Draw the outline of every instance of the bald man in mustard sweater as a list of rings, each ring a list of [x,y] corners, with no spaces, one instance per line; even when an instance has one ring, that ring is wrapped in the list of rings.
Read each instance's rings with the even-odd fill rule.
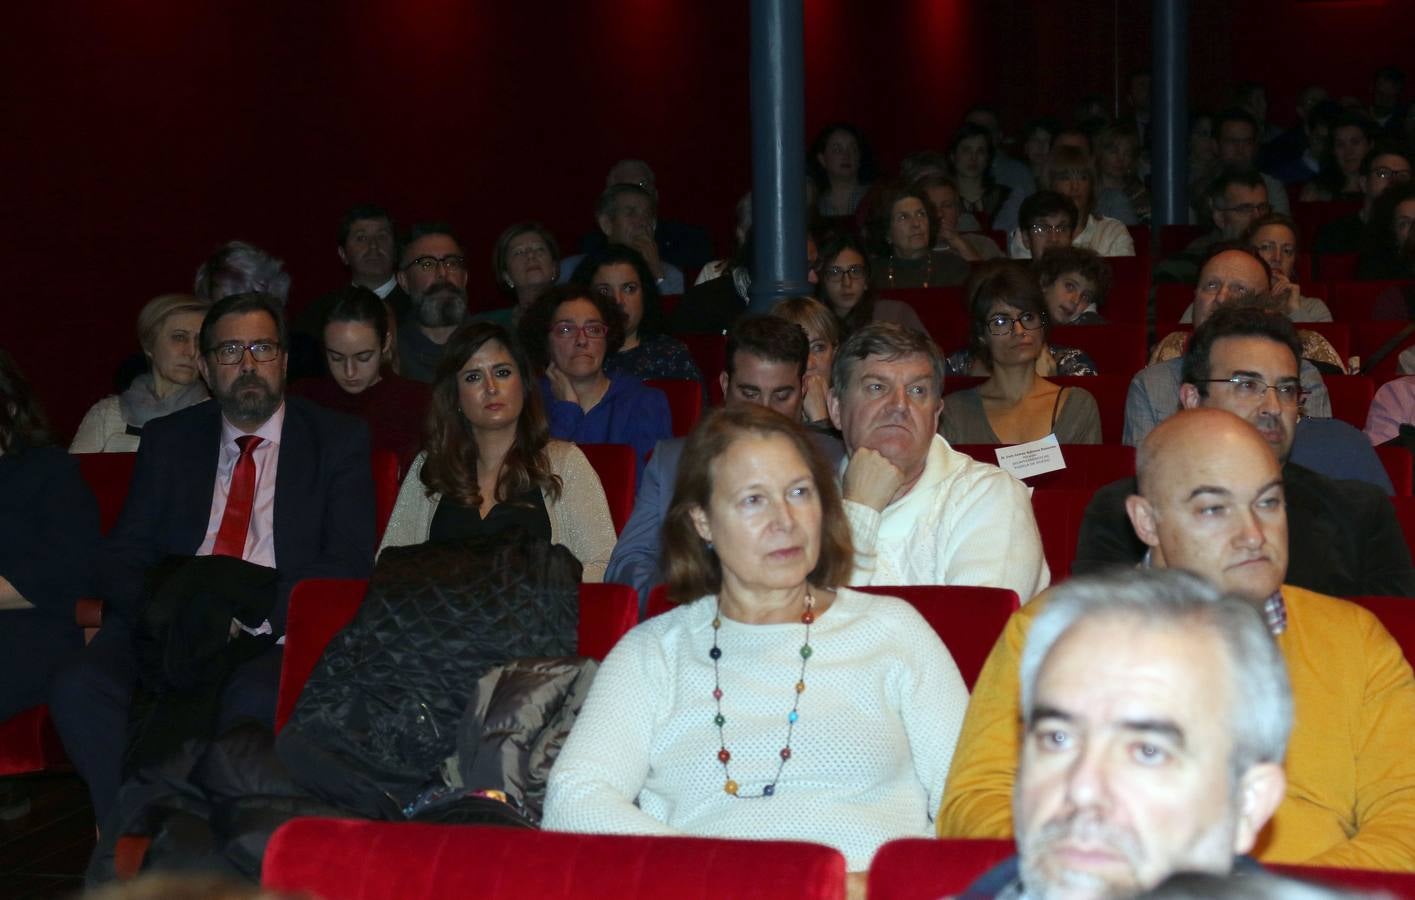
[[[1137,456],[1138,494],[1127,499],[1127,511],[1137,534],[1150,549],[1145,565],[1189,569],[1256,604],[1263,612],[1288,667],[1296,714],[1286,762],[1287,790],[1283,801],[1253,851],[1264,862],[1389,870],[1415,870],[1415,677],[1398,644],[1372,614],[1359,605],[1282,584],[1287,562],[1287,528],[1279,462],[1255,427],[1220,409],[1194,409],[1172,416],[1150,433]],[[1003,838],[1012,835],[1012,791],[1019,750],[1018,664],[1027,629],[1045,602],[1045,593],[1014,615],[986,661],[970,702],[936,824],[941,837]]]

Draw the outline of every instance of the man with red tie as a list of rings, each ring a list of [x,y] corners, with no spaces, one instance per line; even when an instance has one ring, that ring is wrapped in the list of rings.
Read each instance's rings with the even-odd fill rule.
[[[300,578],[368,576],[375,546],[375,515],[367,431],[364,423],[285,394],[287,337],[280,302],[262,293],[229,296],[214,304],[202,324],[198,365],[214,399],[149,423],[122,514],[103,550],[99,579],[105,621],[96,638],[57,677],[50,707],[70,758],[89,785],[100,828],[111,809],[120,783],[128,713],[137,674],[132,628],[145,601],[148,570],[171,557],[229,556],[276,572],[275,603],[265,621],[231,622],[231,634],[283,636],[289,590]],[[283,647],[279,643],[236,668],[222,690],[216,731],[246,719],[272,722]]]

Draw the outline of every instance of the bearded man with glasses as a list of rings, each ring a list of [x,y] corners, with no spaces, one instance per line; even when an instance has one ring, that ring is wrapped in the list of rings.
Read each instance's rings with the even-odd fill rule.
[[[462,247],[446,223],[416,223],[406,235],[396,277],[399,285],[409,295],[409,313],[397,328],[401,376],[431,384],[437,363],[448,339],[469,316],[466,287],[467,275]]]
[[[375,511],[367,429],[363,422],[285,394],[287,334],[280,301],[268,294],[248,293],[225,297],[213,305],[201,325],[198,365],[214,399],[154,420],[145,427],[123,511],[100,556],[96,581],[104,608],[100,633],[56,678],[50,707],[69,757],[88,784],[104,841],[115,838],[112,815],[127,756],[129,711],[141,667],[149,691],[152,662],[140,663],[135,636],[141,629],[153,643],[151,609],[164,592],[188,590],[171,627],[185,645],[172,653],[208,674],[230,665],[226,680],[197,679],[216,694],[211,736],[247,719],[273,723],[289,592],[303,578],[362,578],[371,573],[375,543]],[[159,712],[170,697],[191,701],[170,685],[155,703]]]

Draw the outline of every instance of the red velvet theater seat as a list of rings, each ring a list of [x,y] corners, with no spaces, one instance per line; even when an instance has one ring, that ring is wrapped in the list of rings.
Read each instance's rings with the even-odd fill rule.
[[[606,497],[612,521],[617,535],[621,533],[632,512],[635,496],[636,458],[632,447],[622,444],[585,443],[578,445],[599,478]],[[700,390],[696,382],[688,382],[696,393]]]
[[[845,897],[845,862],[835,849],[803,842],[577,834],[488,827],[381,823],[304,817],[281,826],[270,840],[264,859],[262,883],[267,888],[333,898],[420,900],[455,898],[462,900],[556,900],[560,898],[613,897],[622,900],[675,900],[679,898],[733,898],[737,900],[776,900],[781,897],[832,900]]]
[[[690,379],[663,379],[645,379],[644,383],[663,392],[668,400],[674,437],[686,436],[693,428],[701,417],[703,410],[703,398],[702,385],[697,381]],[[713,381],[718,381],[715,375]]]
[[[874,859],[869,872],[868,893],[870,900],[931,900],[963,892],[983,873],[1015,852],[1013,842],[1002,840],[951,840],[906,839],[891,842],[882,847]],[[1267,865],[1265,869],[1277,875],[1344,888],[1368,891],[1385,891],[1396,897],[1415,897],[1415,875],[1352,869],[1323,868],[1294,865]]]
[[[286,723],[304,685],[332,637],[353,619],[367,589],[367,581],[360,579],[307,579],[298,583],[291,592],[287,617],[286,642],[276,708],[275,727],[277,731]],[[619,638],[638,622],[638,598],[634,590],[626,586],[610,584],[581,584],[578,651],[588,657],[602,660]]]

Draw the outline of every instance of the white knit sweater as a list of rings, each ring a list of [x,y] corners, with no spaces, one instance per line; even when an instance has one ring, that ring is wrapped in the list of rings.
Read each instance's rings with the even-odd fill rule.
[[[599,670],[586,703],[551,773],[543,825],[546,829],[606,833],[668,834],[814,841],[840,849],[852,871],[864,870],[880,845],[897,837],[932,835],[931,819],[941,796],[968,699],[967,690],[947,649],[926,621],[905,601],[843,589],[811,628],[811,655],[788,761],[772,798],[738,799],[725,794],[713,697],[712,628],[717,599],[706,597],[640,624],[619,642]],[[719,641],[724,732],[733,776],[744,794],[756,794],[775,777],[800,668],[803,624],[748,625],[723,618]]]

